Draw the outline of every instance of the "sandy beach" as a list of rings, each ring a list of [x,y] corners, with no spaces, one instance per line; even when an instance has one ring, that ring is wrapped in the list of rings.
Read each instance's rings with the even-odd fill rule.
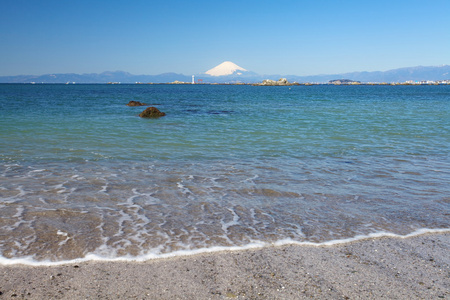
[[[278,246],[247,250],[227,251],[151,260],[143,262],[88,262],[55,266],[30,266],[20,265],[0,266],[0,298],[51,299],[253,299],[296,299],[309,298],[332,299],[450,299],[450,232],[427,234],[406,238],[375,238],[329,246],[306,246],[294,245]]]

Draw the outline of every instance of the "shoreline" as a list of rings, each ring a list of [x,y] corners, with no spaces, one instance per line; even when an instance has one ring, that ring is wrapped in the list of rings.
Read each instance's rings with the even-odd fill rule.
[[[395,238],[404,239],[426,234],[431,234],[450,233],[450,228],[435,229],[423,228],[405,235],[388,232],[376,232],[364,235],[358,235],[353,237],[326,241],[322,242],[298,241],[287,239],[270,242],[255,241],[242,246],[217,246],[187,250],[178,250],[173,252],[163,253],[152,253],[135,256],[111,257],[103,256],[93,253],[88,253],[85,257],[59,261],[40,260],[35,260],[31,257],[12,258],[7,258],[0,256],[0,266],[17,265],[21,265],[39,267],[47,267],[90,262],[144,262],[154,260],[190,256],[212,253],[231,252],[259,249],[270,247],[278,247],[294,245],[299,246],[306,246],[317,247],[339,245],[371,239],[378,238]]]
[[[406,237],[375,237],[331,245],[298,245],[292,244],[240,250],[212,252],[147,260],[142,262],[124,261],[90,261],[52,266],[0,265],[0,299],[14,297],[32,299],[55,298],[77,298],[122,299],[127,298],[150,299],[286,299],[318,298],[337,299],[372,298],[430,299],[450,297],[450,231],[435,233],[427,233]]]

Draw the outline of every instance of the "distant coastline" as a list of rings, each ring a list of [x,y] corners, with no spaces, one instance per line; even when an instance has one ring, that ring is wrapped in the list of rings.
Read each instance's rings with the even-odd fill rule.
[[[162,83],[150,82],[123,83],[119,82],[93,83],[78,83],[74,82],[69,85],[200,85],[206,86],[211,85],[215,86],[219,85],[224,86],[235,86],[239,85],[256,86],[328,86],[396,86],[413,86],[436,85],[450,85],[450,80],[444,80],[440,81],[431,81],[409,82],[381,82],[379,83],[375,82],[343,83],[312,83],[308,82],[302,83],[294,83],[283,85],[266,85],[259,83],[197,83],[193,84],[188,82],[179,82],[175,83],[171,82]],[[10,83],[0,82],[0,85],[12,85],[10,84],[19,85],[68,85],[67,83],[57,83],[35,82],[14,83]]]
[[[68,84],[79,83],[144,84],[148,83],[157,84],[162,83],[173,84],[258,84],[265,80],[277,80],[281,78],[285,78],[290,82],[306,85],[329,84],[332,80],[336,84],[368,84],[395,85],[400,84],[404,85],[445,84],[450,84],[450,65],[443,65],[439,66],[425,66],[402,68],[384,71],[360,72],[354,72],[338,74],[326,74],[302,76],[294,75],[270,74],[257,74],[253,72],[236,71],[230,75],[214,76],[204,73],[192,75],[187,75],[176,73],[165,73],[157,75],[136,75],[126,72],[121,71],[85,74],[66,73],[60,74],[30,75],[0,76],[0,83],[53,83]],[[349,80],[348,83],[341,80]]]

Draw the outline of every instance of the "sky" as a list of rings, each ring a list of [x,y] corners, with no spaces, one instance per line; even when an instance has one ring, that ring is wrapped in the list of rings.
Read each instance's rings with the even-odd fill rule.
[[[422,1],[387,0],[366,1],[286,0],[282,1],[246,0],[137,1],[74,1],[2,0],[0,4],[0,76],[25,75],[37,75],[57,73],[97,73],[121,70],[137,75],[147,74],[151,75],[172,72],[188,75],[202,73],[225,61],[231,61],[248,70],[261,74],[303,75],[334,74],[357,71],[383,71],[402,67],[425,66],[436,66],[450,63],[450,0]]]

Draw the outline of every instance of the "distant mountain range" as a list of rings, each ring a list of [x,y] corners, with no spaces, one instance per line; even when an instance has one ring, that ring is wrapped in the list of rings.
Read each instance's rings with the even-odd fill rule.
[[[342,79],[347,79],[357,81],[364,83],[369,82],[379,83],[384,82],[394,82],[417,81],[429,80],[433,81],[450,79],[450,65],[434,66],[421,66],[395,69],[386,71],[362,72],[355,72],[339,74],[329,74],[305,76],[272,74],[274,75],[260,75],[242,68],[231,62],[225,62],[203,73],[195,75],[195,82],[212,83],[251,83],[260,82],[265,79],[271,79],[276,80],[280,78],[287,78],[288,81],[303,83],[309,82],[314,83],[326,83],[331,80]],[[174,73],[165,73],[157,75],[134,75],[127,72],[119,71],[110,72],[83,74],[66,73],[62,74],[30,75],[6,76],[0,76],[0,83],[107,83],[170,83],[174,81],[192,83],[192,75],[186,75]]]
[[[409,67],[389,70],[387,71],[361,72],[354,72],[341,74],[329,75],[301,76],[292,76],[299,82],[326,82],[340,78],[344,78],[357,81],[366,82],[364,83],[371,82],[377,83],[386,82],[395,82],[418,81],[431,81],[446,80],[450,79],[450,65],[443,65],[441,66],[425,66]]]
[[[122,71],[107,72],[83,74],[67,73],[36,75],[1,76],[0,77],[0,83],[79,83],[107,83],[111,82],[118,83],[134,83],[138,82],[149,83],[149,82],[156,83],[165,83],[177,80],[182,81],[190,81],[192,77],[181,74],[171,73],[167,73],[156,75],[135,75]]]

